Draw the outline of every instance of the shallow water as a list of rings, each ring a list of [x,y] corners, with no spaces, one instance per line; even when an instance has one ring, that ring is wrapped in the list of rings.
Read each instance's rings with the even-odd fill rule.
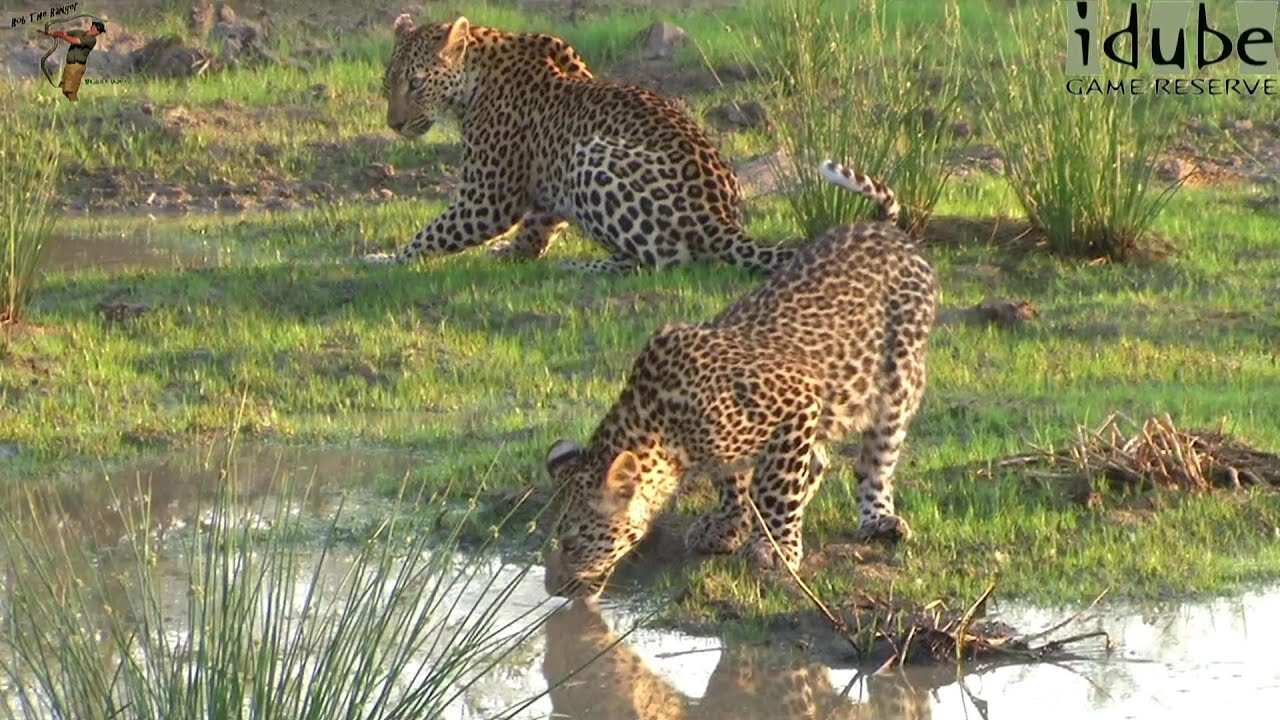
[[[701,718],[979,718],[1026,718],[1109,718],[1198,717],[1219,714],[1234,718],[1273,717],[1280,700],[1280,665],[1274,658],[1274,644],[1280,637],[1280,587],[1209,602],[1147,608],[1112,606],[1091,613],[1063,632],[1077,633],[1095,629],[1108,631],[1115,646],[1110,657],[1065,663],[1009,666],[957,678],[948,670],[909,668],[860,679],[853,668],[834,669],[774,651],[724,646],[718,640],[642,629],[520,717],[545,717],[550,713],[584,719],[670,717]],[[552,679],[562,676],[615,639],[607,624],[629,628],[626,612],[606,609],[600,616],[575,606],[555,615],[538,641],[544,657],[542,668],[529,668],[516,693],[545,688],[544,673]],[[1071,613],[1008,604],[992,614],[1026,633],[1049,628]],[[540,597],[531,577],[528,596]],[[491,701],[480,703],[494,709],[503,703]]]
[[[348,493],[348,489],[378,486],[396,489],[421,460],[406,452],[356,448],[239,443],[232,448],[221,444],[144,458],[116,468],[88,470],[61,485],[68,488],[57,495],[61,507],[75,527],[68,530],[87,543],[98,545],[113,543],[123,536],[126,519],[148,513],[148,527],[158,535],[181,530],[201,521],[201,515],[226,477],[234,477],[235,501],[246,508],[246,514],[262,518],[275,514],[283,488],[288,488],[291,508],[322,526],[341,504],[348,519],[386,510],[389,503],[365,493]]]
[[[122,232],[117,234],[98,233],[74,236],[55,234],[48,242],[42,264],[49,271],[68,271],[82,269],[96,269],[113,272],[137,269],[166,269],[204,267],[216,264],[219,252],[212,248],[187,247],[180,250],[171,246],[154,243],[148,240],[145,233]]]
[[[541,630],[477,683],[447,718],[494,717],[536,695],[585,664],[580,672],[512,717],[616,720],[626,718],[788,719],[813,718],[979,718],[981,707],[989,718],[1107,718],[1202,717],[1217,712],[1234,718],[1275,717],[1263,709],[1280,703],[1280,670],[1272,656],[1274,641],[1280,637],[1280,592],[1279,588],[1205,603],[1157,608],[1106,608],[1072,626],[1074,633],[1096,628],[1108,631],[1117,647],[1110,658],[1049,665],[1007,666],[957,679],[949,670],[910,668],[861,679],[853,668],[831,668],[782,651],[724,644],[719,639],[639,628],[594,662],[586,664],[638,622],[633,612],[607,604],[599,611],[579,605],[560,606]],[[181,628],[186,596],[186,570],[176,564],[160,566],[166,620]],[[1061,620],[1066,613],[1009,605],[992,613],[1025,631],[1041,630]],[[504,609],[509,618],[529,608],[549,608],[536,569],[522,581]],[[330,557],[317,584],[332,588],[354,565],[350,553]],[[304,596],[311,576],[305,562],[295,579],[297,596]],[[511,566],[500,572],[495,564],[491,570],[509,579],[517,570]]]
[[[1234,718],[1273,717],[1280,702],[1280,664],[1273,659],[1273,646],[1280,637],[1280,589],[1276,587],[1207,602],[1142,607],[1111,604],[1093,611],[1056,635],[1108,631],[1115,647],[1108,657],[1092,644],[1090,658],[1066,663],[1008,666],[958,676],[950,669],[909,668],[862,678],[854,668],[833,668],[778,649],[725,645],[720,639],[639,628],[606,652],[637,620],[636,609],[605,603],[599,611],[580,605],[564,606],[472,687],[446,716],[457,719],[491,717],[543,694],[512,717],[605,720],[628,718],[788,719],[793,718],[1094,718],[1203,717],[1215,712]],[[411,470],[414,459],[402,454],[330,449],[283,449],[247,445],[224,462],[220,450],[176,456],[138,464],[114,476],[133,481],[152,509],[153,526],[178,532],[202,521],[193,510],[198,491],[230,473],[240,490],[246,523],[270,517],[281,508],[325,523],[340,504],[367,514],[385,513],[385,504],[343,494],[353,478],[366,487],[371,477],[396,478]],[[287,578],[292,607],[315,586],[330,594],[350,580],[359,560],[355,551],[334,552],[324,557],[305,550]],[[187,559],[166,556],[156,565],[152,577],[169,643],[178,644],[185,624],[190,586]],[[495,574],[511,589],[498,619],[500,623],[528,611],[565,604],[545,598],[538,567],[519,578],[520,568],[486,560],[480,578]],[[988,614],[1028,634],[1049,628],[1072,612],[1005,603],[993,604]],[[101,496],[79,497],[83,525],[71,529],[90,543],[110,543],[125,532],[122,524],[94,524],[99,515],[82,509],[103,505]],[[488,597],[473,585],[449,593],[464,599],[439,618],[442,627],[463,628],[466,610]],[[311,489],[306,502],[271,504],[282,478]],[[128,617],[136,594],[116,585],[104,600],[117,617]],[[10,609],[11,578],[7,573],[0,584],[0,630]],[[429,668],[434,656],[424,650],[411,665]],[[0,688],[11,703],[15,686],[0,677]],[[319,631],[328,632],[335,620],[318,614]],[[96,571],[116,577],[120,570],[104,563]],[[586,664],[579,672],[544,695],[548,687]],[[406,676],[398,683],[402,692],[412,680]]]

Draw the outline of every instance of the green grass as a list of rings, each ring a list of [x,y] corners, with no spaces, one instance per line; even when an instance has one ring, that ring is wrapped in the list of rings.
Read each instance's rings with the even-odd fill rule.
[[[63,133],[65,155],[86,173],[109,173],[135,198],[163,185],[331,183],[336,190],[300,211],[191,214],[75,213],[60,220],[62,242],[127,235],[178,263],[126,271],[87,269],[51,272],[29,299],[30,330],[16,335],[0,360],[0,444],[9,485],[51,484],[68,491],[83,482],[83,468],[101,457],[112,470],[135,458],[216,440],[228,430],[268,442],[404,449],[419,461],[412,478],[428,492],[484,479],[489,500],[542,481],[544,451],[560,435],[584,440],[617,394],[634,356],[651,332],[669,321],[706,319],[759,281],[726,267],[703,267],[611,279],[567,275],[547,263],[502,265],[477,252],[400,267],[367,267],[358,258],[402,243],[443,206],[435,182],[457,164],[456,133],[446,127],[417,144],[394,140],[383,128],[377,88],[389,37],[355,32],[343,37],[338,56],[309,70],[238,71],[187,82],[95,86],[76,107],[78,122]],[[1085,602],[1108,585],[1116,596],[1151,597],[1226,589],[1280,578],[1274,535],[1280,516],[1277,493],[1147,498],[1106,497],[1102,510],[1085,510],[1057,489],[1012,476],[981,478],[974,468],[1035,443],[1061,442],[1116,409],[1136,418],[1169,411],[1181,427],[1219,423],[1262,448],[1280,448],[1275,292],[1280,266],[1272,214],[1248,206],[1259,190],[1240,187],[1183,190],[1155,218],[1153,228],[1178,248],[1166,262],[1094,266],[994,244],[981,232],[925,247],[942,279],[944,310],[957,311],[992,296],[1027,299],[1041,312],[1036,323],[1011,331],[951,322],[938,327],[931,348],[929,394],[910,435],[897,490],[916,539],[866,572],[836,564],[810,578],[826,597],[847,597],[854,587],[913,599],[972,598],[997,571],[1003,593],[1054,602]],[[691,587],[681,617],[712,617],[720,602],[736,603],[750,619],[801,606],[782,581],[761,582],[738,559],[721,557],[669,574],[660,584]],[[1023,214],[1019,198],[1005,181],[971,176],[942,184],[933,223],[943,230],[953,216],[976,218]],[[809,519],[810,549],[843,541],[856,514],[850,467],[837,458]],[[563,31],[588,57],[607,57],[643,25],[641,14],[588,19]],[[747,6],[685,23],[709,59],[738,55]],[[748,228],[754,236],[777,241],[806,231],[786,198],[752,201]],[[984,49],[1017,48],[981,3],[960,3],[961,35],[994,38]],[[373,161],[397,166],[397,198],[366,202],[362,171]],[[769,133],[740,133],[722,138],[734,160],[774,146]],[[1213,124],[1245,106],[1189,98],[1185,111]],[[940,27],[944,11],[900,7],[889,14],[910,25]],[[746,83],[690,99],[695,108],[768,88]],[[582,238],[573,234],[552,248],[551,259],[596,253]],[[121,301],[146,309],[140,317],[115,323],[97,309]],[[502,502],[485,503],[465,532],[484,536]],[[471,18],[535,26],[538,20],[480,7]],[[694,512],[712,502],[705,490],[686,497],[680,510]],[[959,116],[974,119],[976,94],[962,96]],[[47,103],[20,109],[34,123],[50,111]],[[327,83],[332,97],[313,98],[309,86]],[[848,119],[848,142],[858,142],[861,124]],[[192,124],[170,112],[179,105],[198,117]],[[1272,109],[1248,108],[1260,122]],[[365,483],[387,491],[384,477]]]
[[[501,266],[478,252],[402,268],[370,268],[353,261],[366,247],[327,228],[381,227],[387,245],[415,229],[417,215],[392,205],[156,225],[149,235],[162,253],[200,236],[216,238],[226,258],[210,268],[140,271],[117,277],[93,271],[54,274],[32,299],[33,319],[52,330],[15,341],[0,384],[6,440],[22,447],[15,476],[48,477],[88,456],[123,457],[216,436],[232,425],[247,435],[294,443],[360,444],[411,449],[424,461],[413,476],[429,488],[486,475],[495,494],[540,482],[543,451],[561,434],[584,439],[619,390],[632,358],[649,333],[670,319],[703,320],[754,283],[727,268],[694,268],[609,281],[568,276],[546,263]],[[1147,596],[1223,587],[1280,576],[1271,536],[1280,518],[1276,495],[1170,498],[1157,516],[1124,526],[1015,476],[984,480],[964,468],[1027,449],[1029,443],[1066,440],[1077,423],[1096,423],[1113,409],[1138,417],[1168,410],[1185,426],[1219,423],[1262,447],[1280,447],[1272,418],[1280,411],[1273,354],[1276,302],[1263,289],[1280,268],[1267,218],[1243,207],[1239,191],[1190,191],[1175,200],[1156,226],[1183,245],[1182,255],[1164,264],[1090,267],[1004,251],[975,239],[927,250],[942,277],[945,308],[965,308],[991,295],[1027,298],[1041,311],[1041,321],[1015,332],[958,324],[939,327],[933,344],[929,395],[911,433],[900,485],[901,508],[917,533],[890,579],[866,581],[868,591],[894,584],[903,596],[964,595],[978,591],[1002,553],[1004,591],[1056,602],[1078,600],[1111,584],[1116,595]],[[809,519],[813,547],[840,540],[855,506],[849,466],[838,462]],[[1016,210],[1005,187],[988,181],[956,183],[943,197],[943,215]],[[713,560],[690,576],[710,599],[730,580],[751,578],[737,560]],[[103,321],[92,309],[99,299],[119,294],[152,310],[120,325]],[[775,239],[795,232],[777,203],[758,209],[754,232]],[[574,237],[552,250],[553,257],[592,252]],[[835,593],[850,574],[833,571],[817,578]],[[682,509],[693,512],[711,501],[696,492]]]

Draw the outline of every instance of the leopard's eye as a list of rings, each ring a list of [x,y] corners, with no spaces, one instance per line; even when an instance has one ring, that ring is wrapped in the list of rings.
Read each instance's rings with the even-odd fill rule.
[[[425,78],[420,75],[414,75],[409,78],[408,86],[410,90],[415,91],[420,90],[425,83]]]
[[[575,537],[563,537],[558,540],[559,547],[561,551],[570,554],[575,554],[580,546],[579,540]]]

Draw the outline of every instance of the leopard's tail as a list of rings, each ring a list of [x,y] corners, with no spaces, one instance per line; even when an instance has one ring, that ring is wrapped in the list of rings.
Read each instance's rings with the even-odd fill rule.
[[[882,181],[854,170],[831,160],[824,160],[821,164],[819,170],[824,179],[836,185],[856,192],[876,202],[880,219],[892,223],[897,223],[900,207],[896,193]]]

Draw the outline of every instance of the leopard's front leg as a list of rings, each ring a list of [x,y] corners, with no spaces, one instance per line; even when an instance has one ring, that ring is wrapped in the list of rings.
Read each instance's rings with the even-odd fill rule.
[[[792,570],[798,570],[803,556],[802,530],[804,512],[820,484],[826,454],[817,445],[817,433],[822,404],[815,401],[800,408],[776,426],[757,461],[750,489],[750,498],[760,515],[756,522],[749,550],[754,565],[764,568],[776,567],[777,559]]]
[[[480,245],[509,231],[519,220],[525,209],[524,203],[517,202],[509,195],[500,198],[498,193],[463,190],[447,209],[418,232],[409,243],[396,253],[378,253],[366,255],[365,261],[376,264],[404,263],[423,255],[451,254]]]

